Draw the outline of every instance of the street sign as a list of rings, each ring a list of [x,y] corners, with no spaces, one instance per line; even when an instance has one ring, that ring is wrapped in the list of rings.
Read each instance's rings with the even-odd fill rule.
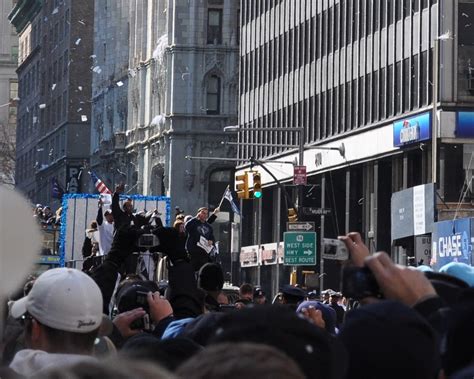
[[[284,232],[284,265],[296,266],[303,265],[316,265],[316,232]]]
[[[315,222],[287,222],[287,231],[315,231]]]
[[[302,207],[302,213],[305,215],[328,215],[332,213],[332,209],[328,208],[320,208],[306,207]]]
[[[306,166],[294,166],[294,173],[293,184],[296,185],[306,185],[307,183],[307,179]]]

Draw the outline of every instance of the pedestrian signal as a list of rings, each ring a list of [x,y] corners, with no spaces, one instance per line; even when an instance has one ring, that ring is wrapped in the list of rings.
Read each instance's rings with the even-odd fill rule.
[[[262,196],[261,177],[260,173],[258,172],[254,172],[253,175],[253,197],[257,199],[260,199]]]
[[[236,175],[235,179],[236,183],[236,187],[237,197],[240,199],[248,199],[249,197],[249,188],[247,170],[245,173],[240,175]]]
[[[298,219],[297,213],[295,209],[294,208],[290,208],[289,210],[288,208],[288,221],[291,222],[296,222]]]

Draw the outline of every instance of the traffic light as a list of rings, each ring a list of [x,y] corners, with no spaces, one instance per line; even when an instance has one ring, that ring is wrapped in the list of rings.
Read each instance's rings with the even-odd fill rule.
[[[253,175],[253,197],[257,199],[260,199],[262,196],[261,177],[260,173],[258,172],[254,172]]]
[[[237,195],[239,199],[248,199],[249,197],[249,191],[248,178],[247,171],[243,173],[245,174],[238,175],[237,174],[235,178],[236,182],[236,189]],[[240,182],[242,183],[237,183]]]
[[[293,208],[289,208],[288,211],[288,221],[291,222],[296,222],[298,220],[297,211]]]

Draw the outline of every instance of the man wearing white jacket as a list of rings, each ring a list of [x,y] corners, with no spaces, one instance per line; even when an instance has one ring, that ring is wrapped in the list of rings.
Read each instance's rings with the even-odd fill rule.
[[[94,342],[97,337],[102,320],[102,296],[99,288],[92,278],[79,270],[65,268],[49,269],[37,279],[28,295],[12,304],[10,310],[12,316],[23,320],[25,331],[25,339],[28,349],[22,350],[17,353],[10,364],[10,368],[17,373],[28,377],[33,374],[37,374],[52,367],[96,360],[91,355],[93,350]]]

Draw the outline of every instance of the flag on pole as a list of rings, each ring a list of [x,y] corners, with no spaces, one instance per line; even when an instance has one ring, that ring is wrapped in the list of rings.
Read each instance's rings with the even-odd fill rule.
[[[99,192],[101,194],[112,194],[112,193],[106,185],[99,179],[95,173],[91,171],[92,172],[89,172],[90,175],[93,183],[96,188]]]
[[[237,205],[234,200],[232,193],[229,187],[230,186],[228,186],[225,191],[223,196],[223,200],[224,199],[228,200],[231,206],[232,210],[235,214],[240,215],[240,211]],[[222,204],[222,199],[221,202]]]
[[[62,199],[62,197],[65,192],[65,191],[59,183],[55,177],[52,178],[51,197],[57,199]]]

